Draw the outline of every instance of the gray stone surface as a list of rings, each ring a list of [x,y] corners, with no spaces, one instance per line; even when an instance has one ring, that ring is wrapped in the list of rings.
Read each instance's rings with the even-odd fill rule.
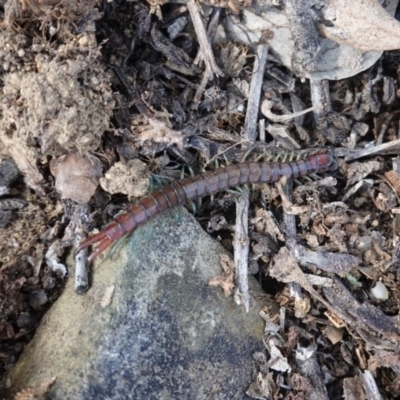
[[[244,399],[245,391],[256,375],[251,353],[262,350],[263,323],[258,314],[262,304],[256,303],[248,314],[230,298],[225,298],[221,290],[207,285],[209,278],[220,274],[219,255],[224,252],[223,248],[205,233],[190,214],[184,210],[178,223],[171,214],[162,216],[137,232],[117,249],[112,259],[108,257],[94,265],[92,287],[86,295],[78,297],[73,290],[73,283],[71,278],[63,294],[45,316],[33,340],[28,346],[10,375],[13,391],[28,387],[38,387],[44,381],[56,375],[57,381],[48,396],[52,399],[147,399]],[[112,285],[116,286],[111,303],[103,308],[105,294]],[[257,283],[252,281],[253,289],[259,291]]]

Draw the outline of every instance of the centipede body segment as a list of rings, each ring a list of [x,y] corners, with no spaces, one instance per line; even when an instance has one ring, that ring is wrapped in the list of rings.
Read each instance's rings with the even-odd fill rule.
[[[223,167],[175,182],[170,185],[159,190],[146,197],[141,198],[137,203],[128,207],[126,213],[120,215],[100,232],[83,241],[78,247],[77,252],[98,242],[98,245],[88,257],[90,263],[109,246],[124,235],[134,231],[138,227],[146,223],[158,215],[171,208],[205,196],[214,194],[229,188],[251,183],[274,183],[283,177],[296,178],[314,173],[321,173],[331,171],[337,168],[337,161],[331,153],[325,150],[319,150],[301,159],[287,162],[244,162]]]

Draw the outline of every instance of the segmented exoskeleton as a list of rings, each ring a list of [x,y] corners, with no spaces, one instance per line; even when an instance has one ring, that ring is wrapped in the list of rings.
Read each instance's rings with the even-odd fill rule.
[[[251,183],[275,183],[282,177],[295,178],[312,174],[332,171],[337,168],[337,162],[333,155],[326,149],[319,149],[311,153],[309,152],[303,158],[286,162],[244,162],[231,165],[183,179],[154,192],[149,196],[141,198],[136,204],[129,206],[126,212],[120,215],[100,232],[86,239],[78,246],[77,252],[94,244],[99,243],[87,259],[91,262],[108,247],[114,242],[126,234],[132,232],[138,227],[146,223],[158,215],[171,208],[208,195],[212,195],[225,189]]]

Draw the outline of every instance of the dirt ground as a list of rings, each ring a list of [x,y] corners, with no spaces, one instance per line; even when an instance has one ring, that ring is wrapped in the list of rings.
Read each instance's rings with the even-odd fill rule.
[[[399,51],[385,52],[371,68],[348,79],[328,82],[331,109],[320,112],[317,120],[310,114],[281,122],[270,121],[262,142],[253,147],[244,133],[249,88],[256,59],[254,47],[228,42],[215,44],[213,50],[220,76],[206,76],[204,62],[194,62],[199,49],[196,29],[189,19],[186,3],[111,1],[0,0],[2,23],[0,34],[0,261],[0,369],[3,389],[7,384],[7,372],[14,365],[25,344],[31,339],[43,314],[59,296],[68,276],[64,260],[82,238],[105,225],[128,204],[156,187],[181,178],[182,173],[198,173],[219,163],[240,161],[246,152],[250,161],[267,154],[269,161],[280,161],[296,148],[329,147],[338,161],[338,169],[314,179],[254,188],[250,193],[249,230],[249,269],[262,283],[266,293],[275,298],[286,311],[285,320],[264,310],[269,322],[284,326],[278,348],[291,369],[278,373],[267,363],[272,349],[255,356],[260,375],[248,390],[254,398],[305,399],[318,383],[309,378],[310,371],[296,358],[294,349],[316,345],[316,365],[330,399],[373,398],[364,381],[370,376],[384,400],[400,398],[399,318],[400,234],[399,117]],[[293,99],[301,99],[301,108],[310,107],[313,102],[308,80],[297,77],[273,56],[267,62],[261,97],[269,101],[275,116],[296,111]],[[231,251],[237,193],[225,192],[195,208],[201,225]],[[232,2],[213,4],[221,12],[238,16],[247,4]],[[227,263],[225,276],[215,283],[232,293],[233,273]]]

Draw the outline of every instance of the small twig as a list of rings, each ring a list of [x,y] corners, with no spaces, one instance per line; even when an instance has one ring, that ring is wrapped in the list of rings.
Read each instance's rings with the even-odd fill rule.
[[[297,233],[295,215],[288,213],[283,207],[283,214],[284,228],[286,239],[286,247],[291,251],[295,247],[296,243],[296,239]],[[299,299],[303,298],[301,286],[295,282],[289,282],[288,285],[291,297]],[[289,180],[283,186],[283,190],[288,200],[291,202],[292,198],[291,194],[293,189],[293,181]]]
[[[216,63],[209,38],[195,0],[190,0],[187,4],[190,15],[193,23],[197,38],[199,43],[200,49],[194,61],[194,64],[198,64],[202,59],[206,66],[206,70],[210,70],[210,80],[212,80],[215,74],[221,77],[225,75]]]
[[[264,74],[268,53],[269,46],[266,44],[260,44],[257,48],[257,54],[254,65],[252,79],[250,84],[249,95],[244,126],[244,135],[247,140],[254,142],[257,136],[257,121],[259,113],[259,108],[261,92]]]
[[[241,195],[236,204],[236,218],[234,244],[234,256],[236,272],[236,283],[238,292],[236,298],[244,304],[246,311],[250,311],[250,296],[248,292],[248,265],[249,247],[250,241],[248,235],[248,221],[249,193],[247,192]],[[257,135],[257,122],[261,91],[262,84],[268,52],[268,45],[262,44],[257,47],[257,57],[253,68],[253,72],[244,127],[244,139],[248,141],[254,142]]]
[[[369,156],[395,154],[397,156],[400,148],[400,138],[386,143],[374,146],[364,149],[348,150],[350,149],[335,149],[335,156],[344,156],[346,161],[353,161],[360,158]]]
[[[75,268],[75,292],[78,294],[85,294],[89,287],[89,282],[87,264],[88,249],[84,249],[74,254]],[[86,238],[83,234],[82,236],[77,236],[77,239],[80,241]]]
[[[323,107],[315,108],[313,112],[316,126],[319,126],[320,121],[327,112],[332,110],[331,100],[329,93],[329,85],[328,80],[320,80],[310,79],[310,86],[312,102],[313,107],[316,107],[322,103]]]
[[[236,269],[235,280],[236,286],[235,301],[239,304],[244,304],[247,312],[250,310],[250,300],[248,280],[248,265],[249,247],[250,241],[248,235],[248,220],[249,198],[248,192],[239,197],[236,203],[236,218],[235,231],[233,243],[234,251],[235,271]]]
[[[283,208],[284,213],[283,214],[284,226],[286,237],[286,245],[290,251],[291,251],[296,244],[296,238],[297,234],[296,225],[295,215],[287,213]],[[292,199],[291,193],[293,189],[293,181],[289,179],[283,187],[284,192],[288,200],[291,201]]]
[[[195,95],[193,101],[193,106],[196,107],[200,101],[200,98],[204,91],[208,81],[214,79],[214,74],[220,76],[224,76],[222,70],[217,65],[212,50],[209,38],[199,11],[195,2],[195,0],[189,0],[187,4],[188,10],[190,14],[199,44],[200,48],[199,52],[193,64],[198,64],[201,58],[204,61],[205,67],[203,78]]]
[[[322,104],[320,103],[315,106],[306,109],[301,111],[287,114],[281,115],[274,114],[271,110],[274,104],[272,101],[266,99],[266,100],[263,101],[261,108],[262,113],[269,119],[274,122],[283,122],[300,117],[312,111],[318,111],[318,110],[323,108]]]
[[[88,290],[89,286],[88,270],[87,265],[87,261],[88,249],[84,249],[74,254],[75,268],[75,275],[74,279],[75,285],[75,292],[78,294],[84,294]],[[78,215],[79,216],[77,220],[79,225],[75,228],[75,239],[77,244],[86,238],[83,232],[83,229],[81,225],[81,221],[88,218],[89,214],[89,207],[86,205],[80,207],[77,211]]]

